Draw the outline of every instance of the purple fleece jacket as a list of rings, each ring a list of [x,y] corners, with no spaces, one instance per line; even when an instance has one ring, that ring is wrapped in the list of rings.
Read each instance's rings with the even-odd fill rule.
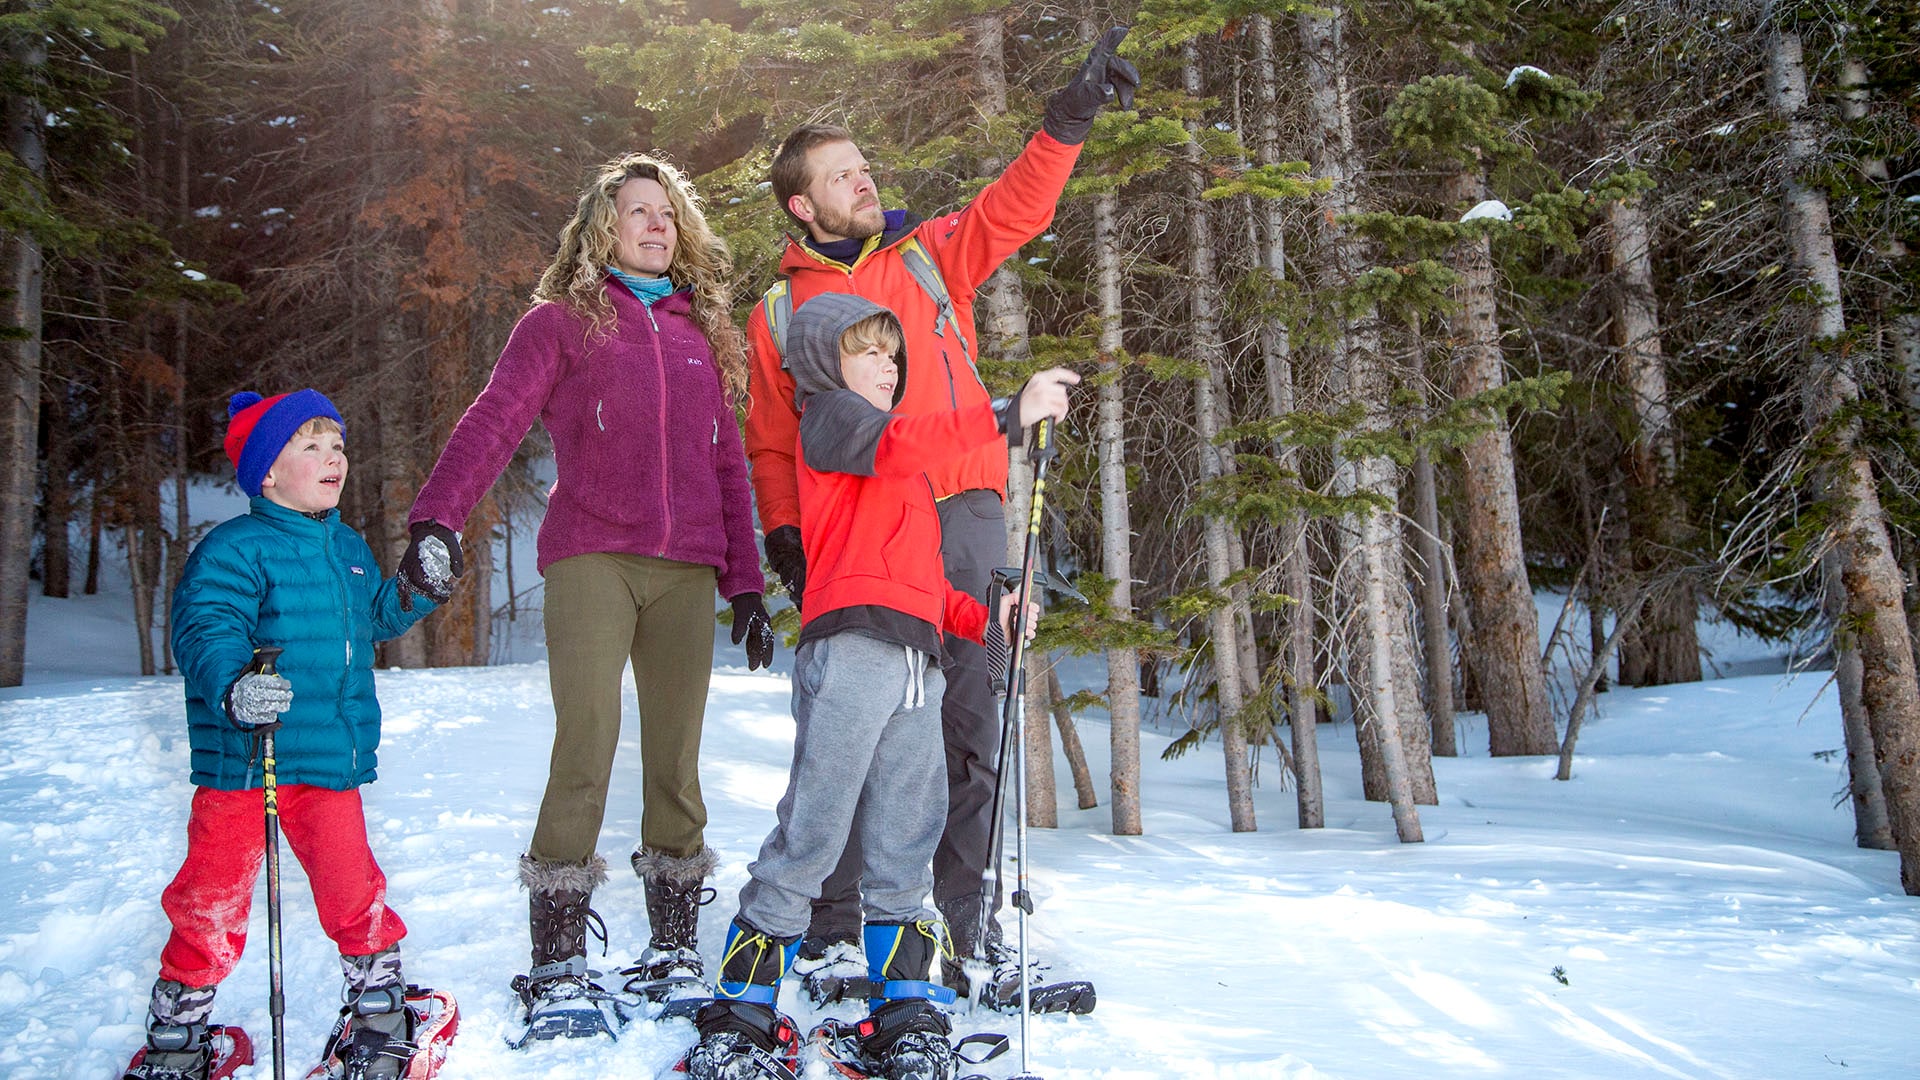
[[[588,342],[585,321],[558,302],[540,302],[519,320],[484,390],[462,416],[411,509],[409,522],[432,520],[457,531],[500,474],[537,416],[551,435],[558,474],[538,536],[539,571],[558,559],[586,553],[630,553],[715,566],[722,597],[765,591],[755,540],[744,453],[734,414],[724,399],[717,362],[691,314],[689,294],[679,291],[648,306],[609,278],[606,289],[618,319],[612,336]]]

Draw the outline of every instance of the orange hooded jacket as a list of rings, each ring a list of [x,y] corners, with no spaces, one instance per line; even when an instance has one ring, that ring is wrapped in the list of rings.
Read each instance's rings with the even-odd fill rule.
[[[905,416],[944,412],[988,402],[991,398],[972,363],[979,345],[972,312],[979,286],[1013,253],[1048,227],[1080,149],[1038,131],[1008,168],[961,210],[922,222],[896,211],[888,215],[888,230],[868,242],[852,266],[826,259],[799,241],[790,240],[780,270],[790,281],[794,309],[824,291],[855,293],[894,311],[906,335],[905,352],[916,373],[894,413]],[[765,304],[758,304],[748,322],[751,409],[746,422],[745,439],[761,526],[764,532],[801,523],[795,461],[798,420],[794,383],[768,328]],[[1007,462],[1006,446],[986,445],[927,470],[936,499],[978,487],[1006,495]],[[942,272],[965,345],[935,330],[939,315],[933,299],[912,276],[897,249],[908,237],[916,237]]]

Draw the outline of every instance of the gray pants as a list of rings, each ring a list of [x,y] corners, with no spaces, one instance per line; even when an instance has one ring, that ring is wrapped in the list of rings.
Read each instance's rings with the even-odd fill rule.
[[[946,784],[940,714],[944,677],[925,654],[851,632],[803,643],[797,654],[793,686],[796,738],[789,784],[777,808],[777,823],[749,869],[750,879],[740,893],[739,921],[775,938],[800,936],[807,928],[811,903],[852,835],[860,842],[863,909],[867,920],[908,922],[933,916],[926,903],[932,884],[930,865],[946,817]]]
[[[957,907],[976,912],[984,876],[991,864],[992,801],[996,787],[1001,721],[990,687],[985,650],[978,643],[947,635],[946,691],[941,707],[945,747],[948,818],[933,859],[935,902],[943,909]],[[1002,501],[995,491],[976,488],[942,500],[937,505],[942,527],[942,555],[946,577],[955,588],[984,601],[992,570],[1005,562],[1006,530]],[[861,920],[855,903],[860,884],[861,854],[857,836],[849,840],[845,855],[822,886],[806,936],[822,940],[860,941]]]

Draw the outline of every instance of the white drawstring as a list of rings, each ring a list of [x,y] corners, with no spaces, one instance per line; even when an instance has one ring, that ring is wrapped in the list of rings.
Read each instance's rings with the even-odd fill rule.
[[[903,646],[906,652],[908,672],[907,684],[903,704],[903,708],[916,709],[926,706],[925,674],[927,655],[919,650]]]

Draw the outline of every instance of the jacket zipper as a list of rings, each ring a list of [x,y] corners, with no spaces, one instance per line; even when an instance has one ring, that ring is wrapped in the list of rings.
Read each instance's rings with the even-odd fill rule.
[[[659,380],[658,415],[660,482],[663,528],[658,556],[665,558],[669,549],[673,522],[669,478],[667,392],[666,362],[658,325],[649,306],[643,305],[653,331],[652,340]]]
[[[947,352],[943,347],[941,354],[944,367],[946,371],[949,389],[950,408],[958,409],[957,392],[955,385],[955,375]]]
[[[357,734],[347,709],[347,688],[351,680],[353,657],[353,641],[352,608],[348,582],[327,526],[322,524],[322,540],[327,552],[327,561],[334,578],[336,593],[340,600],[341,625],[345,628],[344,647],[345,666],[337,693],[337,712],[346,731],[350,749],[350,778],[358,773],[358,745]]]

